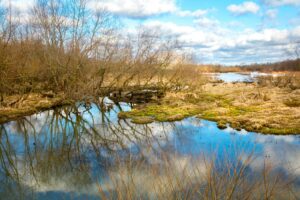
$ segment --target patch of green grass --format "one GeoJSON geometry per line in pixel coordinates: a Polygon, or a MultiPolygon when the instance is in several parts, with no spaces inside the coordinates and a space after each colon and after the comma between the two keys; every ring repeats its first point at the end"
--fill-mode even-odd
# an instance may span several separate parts
{"type": "Polygon", "coordinates": [[[131,122],[137,124],[148,124],[154,122],[154,119],[151,117],[135,117],[137,118],[133,118],[131,122]]]}
{"type": "Polygon", "coordinates": [[[298,128],[275,128],[263,127],[260,131],[261,133],[268,134],[286,135],[291,134],[298,134],[300,133],[300,129],[298,128]]]}
{"type": "Polygon", "coordinates": [[[209,120],[216,120],[216,119],[218,115],[219,114],[215,111],[206,111],[202,114],[201,118],[209,120]]]}
{"type": "Polygon", "coordinates": [[[206,103],[210,104],[216,102],[221,104],[226,105],[232,102],[231,101],[231,100],[226,98],[222,95],[219,95],[207,93],[199,93],[194,95],[192,94],[187,94],[184,99],[185,102],[193,104],[197,104],[206,103]]]}
{"type": "Polygon", "coordinates": [[[232,116],[237,116],[246,114],[251,112],[255,112],[259,110],[258,108],[249,106],[245,107],[247,106],[243,107],[233,106],[231,107],[229,107],[229,111],[227,115],[232,116]]]}
{"type": "Polygon", "coordinates": [[[234,117],[247,114],[251,112],[255,112],[259,110],[258,108],[254,107],[243,107],[231,106],[227,106],[226,108],[225,106],[226,112],[218,112],[218,110],[219,109],[209,110],[204,111],[202,117],[205,119],[211,120],[215,120],[219,117],[234,117]]]}
{"type": "Polygon", "coordinates": [[[199,118],[218,122],[219,128],[226,128],[227,122],[232,127],[238,130],[245,129],[249,131],[253,131],[268,134],[293,134],[300,133],[300,130],[295,123],[288,127],[285,125],[289,122],[271,122],[270,112],[264,117],[265,113],[262,112],[265,107],[260,104],[243,104],[239,105],[233,104],[234,99],[228,97],[223,95],[215,95],[205,93],[201,94],[187,94],[183,99],[179,97],[170,99],[163,101],[161,105],[153,104],[149,104],[144,107],[141,107],[128,112],[123,112],[119,113],[119,118],[131,118],[134,122],[141,123],[145,120],[147,122],[149,116],[152,120],[164,122],[181,120],[187,117],[194,116],[196,115],[199,118]],[[253,113],[257,113],[257,116],[255,119],[252,117],[256,115],[253,113]],[[277,126],[270,126],[270,123],[273,123],[277,126]]]}
{"type": "Polygon", "coordinates": [[[204,102],[214,102],[219,101],[223,101],[226,99],[221,95],[212,94],[206,93],[201,94],[199,95],[199,99],[204,102]]]}
{"type": "Polygon", "coordinates": [[[184,118],[189,116],[190,115],[186,115],[186,116],[182,114],[175,114],[177,115],[172,115],[165,118],[164,121],[167,120],[165,121],[171,122],[183,120],[184,118]]]}
{"type": "Polygon", "coordinates": [[[118,118],[129,118],[136,119],[140,117],[151,117],[158,121],[164,122],[165,121],[175,121],[180,120],[187,117],[195,115],[199,113],[199,109],[196,108],[198,107],[190,106],[180,106],[176,107],[165,105],[147,105],[146,107],[139,109],[133,109],[132,111],[126,112],[120,112],[118,116],[120,117],[118,118]]]}

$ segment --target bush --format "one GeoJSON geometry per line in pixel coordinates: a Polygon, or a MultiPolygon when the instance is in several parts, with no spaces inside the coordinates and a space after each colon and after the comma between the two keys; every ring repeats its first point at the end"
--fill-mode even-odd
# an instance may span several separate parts
{"type": "Polygon", "coordinates": [[[258,85],[265,87],[268,86],[283,88],[288,88],[293,90],[300,89],[300,76],[297,74],[285,74],[287,75],[277,76],[261,76],[257,77],[257,81],[258,85]]]}

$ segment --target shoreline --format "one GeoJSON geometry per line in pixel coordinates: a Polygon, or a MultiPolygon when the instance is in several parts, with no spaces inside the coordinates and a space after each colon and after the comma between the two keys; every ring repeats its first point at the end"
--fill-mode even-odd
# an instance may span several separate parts
{"type": "MultiPolygon", "coordinates": [[[[70,100],[66,100],[63,94],[58,94],[54,96],[51,95],[50,97],[46,95],[35,93],[31,93],[27,95],[26,95],[25,99],[21,102],[20,103],[15,105],[16,106],[1,106],[0,109],[0,124],[8,123],[8,122],[29,116],[43,111],[52,109],[56,107],[60,107],[65,105],[69,105],[73,102],[70,100]]],[[[14,101],[22,97],[19,95],[12,95],[14,96],[9,96],[7,97],[8,101],[14,101]]]]}
{"type": "Polygon", "coordinates": [[[221,129],[227,128],[227,124],[231,127],[237,130],[243,129],[248,131],[266,134],[286,135],[289,134],[300,134],[300,101],[298,100],[300,96],[300,89],[292,92],[279,88],[260,87],[254,84],[236,83],[224,83],[212,84],[208,83],[202,87],[200,91],[182,92],[175,93],[170,91],[160,104],[147,104],[139,106],[128,112],[123,112],[119,113],[119,118],[124,119],[131,119],[133,123],[142,124],[152,123],[153,121],[164,122],[179,121],[185,118],[195,116],[198,118],[217,122],[218,127],[221,129]]]}
{"type": "MultiPolygon", "coordinates": [[[[118,113],[119,119],[130,119],[132,123],[139,124],[148,124],[156,121],[161,122],[170,122],[179,121],[189,117],[198,117],[196,118],[217,122],[218,128],[223,129],[229,126],[237,130],[243,130],[265,134],[285,135],[290,134],[300,134],[300,95],[300,90],[290,91],[286,89],[274,87],[261,87],[253,83],[249,84],[245,83],[207,83],[199,88],[191,91],[187,90],[178,92],[170,91],[159,102],[145,103],[136,105],[131,111],[118,113]]],[[[15,120],[30,115],[46,110],[67,105],[71,105],[75,101],[67,100],[62,93],[50,97],[41,94],[33,93],[28,95],[21,103],[13,107],[0,107],[0,124],[15,120]]],[[[17,96],[6,97],[11,101],[21,97],[17,96]]]]}

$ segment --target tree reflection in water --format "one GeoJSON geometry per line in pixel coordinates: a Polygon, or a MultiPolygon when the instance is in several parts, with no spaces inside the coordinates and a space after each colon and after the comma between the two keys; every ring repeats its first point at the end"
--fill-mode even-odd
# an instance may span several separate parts
{"type": "MultiPolygon", "coordinates": [[[[296,176],[290,172],[281,172],[279,176],[274,174],[265,162],[257,162],[257,156],[263,156],[260,147],[256,151],[254,142],[250,136],[241,141],[231,134],[226,134],[217,129],[208,126],[204,128],[201,120],[191,119],[173,123],[156,123],[148,125],[135,125],[126,120],[118,120],[117,113],[122,110],[130,110],[130,104],[120,103],[106,109],[95,104],[88,106],[79,105],[70,107],[59,108],[5,124],[1,125],[0,162],[0,179],[1,183],[0,196],[9,199],[31,199],[60,198],[73,199],[112,198],[116,199],[137,198],[182,198],[186,199],[198,197],[204,199],[213,199],[224,195],[231,199],[235,199],[240,195],[247,196],[251,199],[254,192],[261,193],[262,197],[267,198],[269,193],[271,198],[274,193],[280,191],[288,192],[291,198],[298,195],[297,191],[289,192],[292,187],[288,183],[290,175],[294,175],[298,182],[299,172],[296,176]],[[215,135],[199,134],[194,131],[202,130],[216,132],[221,135],[214,139],[215,135]],[[256,180],[253,175],[255,173],[260,174],[262,179],[256,180]],[[263,171],[254,171],[258,164],[263,171]],[[214,140],[221,140],[220,144],[214,140]],[[269,184],[269,180],[275,184],[269,184]]],[[[295,143],[296,147],[299,148],[299,143],[295,143]]],[[[299,149],[296,156],[300,155],[299,149]]]]}

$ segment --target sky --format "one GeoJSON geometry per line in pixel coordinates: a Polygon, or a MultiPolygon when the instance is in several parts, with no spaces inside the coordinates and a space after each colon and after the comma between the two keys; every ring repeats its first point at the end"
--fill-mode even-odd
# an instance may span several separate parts
{"type": "MultiPolygon", "coordinates": [[[[149,28],[158,29],[163,33],[177,38],[181,45],[182,49],[194,55],[195,61],[199,63],[222,64],[228,65],[258,63],[274,62],[286,59],[295,58],[296,55],[294,51],[300,38],[300,0],[255,0],[251,1],[237,0],[132,0],[88,0],[91,7],[100,4],[110,12],[119,18],[123,26],[125,32],[142,25],[149,28]]],[[[22,10],[26,10],[34,0],[12,0],[12,5],[22,10]]]]}

